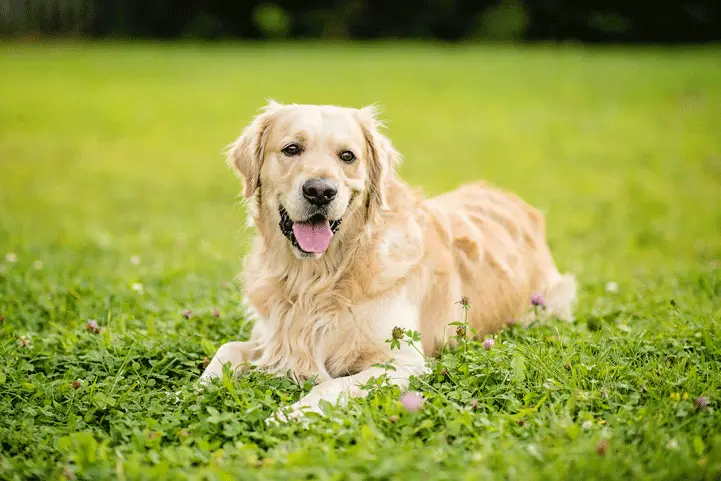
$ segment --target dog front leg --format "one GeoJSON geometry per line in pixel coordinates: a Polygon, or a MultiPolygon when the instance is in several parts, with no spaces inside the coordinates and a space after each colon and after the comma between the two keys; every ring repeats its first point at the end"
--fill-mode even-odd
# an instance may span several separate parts
{"type": "Polygon", "coordinates": [[[233,373],[239,370],[243,370],[252,359],[255,343],[249,342],[228,342],[220,347],[200,378],[200,382],[204,384],[209,382],[213,378],[222,376],[223,368],[225,364],[229,363],[233,373]]]}
{"type": "Polygon", "coordinates": [[[394,355],[392,363],[396,370],[389,370],[379,367],[370,367],[354,375],[332,379],[315,386],[308,394],[287,409],[276,412],[269,420],[269,422],[284,421],[301,417],[307,412],[322,413],[319,401],[324,400],[342,406],[346,405],[350,397],[364,397],[369,393],[362,388],[371,378],[387,374],[390,382],[404,390],[408,386],[410,377],[426,373],[425,359],[419,352],[409,352],[394,355]]]}

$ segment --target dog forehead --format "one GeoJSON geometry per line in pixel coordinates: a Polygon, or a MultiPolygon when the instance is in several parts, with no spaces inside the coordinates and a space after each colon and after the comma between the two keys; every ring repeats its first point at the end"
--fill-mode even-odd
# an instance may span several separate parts
{"type": "Polygon", "coordinates": [[[363,138],[363,132],[358,120],[355,109],[343,107],[315,105],[288,105],[282,107],[277,113],[276,127],[273,133],[280,136],[301,134],[301,136],[311,136],[319,138],[335,138],[339,140],[351,138],[363,138]]]}

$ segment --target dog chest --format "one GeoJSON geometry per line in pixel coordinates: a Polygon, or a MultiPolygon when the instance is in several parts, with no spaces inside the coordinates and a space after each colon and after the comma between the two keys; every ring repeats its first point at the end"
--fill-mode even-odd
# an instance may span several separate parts
{"type": "Polygon", "coordinates": [[[357,321],[350,312],[321,312],[303,309],[303,303],[295,303],[277,307],[271,310],[269,318],[258,320],[253,331],[253,340],[258,343],[260,356],[252,363],[261,369],[279,374],[292,373],[292,377],[301,382],[316,376],[319,381],[356,373],[367,356],[368,349],[355,325],[357,321]]]}

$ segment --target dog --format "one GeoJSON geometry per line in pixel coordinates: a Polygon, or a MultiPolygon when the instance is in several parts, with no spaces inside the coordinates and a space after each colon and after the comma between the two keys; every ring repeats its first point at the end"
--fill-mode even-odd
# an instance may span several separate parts
{"type": "Polygon", "coordinates": [[[243,269],[245,298],[249,314],[255,322],[249,341],[222,344],[200,378],[203,383],[221,375],[225,364],[238,373],[251,366],[280,376],[290,372],[299,383],[312,378],[318,383],[299,401],[272,418],[283,422],[300,417],[306,411],[320,412],[319,401],[343,404],[351,397],[368,394],[362,387],[372,378],[388,374],[392,383],[407,389],[409,378],[427,372],[426,357],[437,355],[444,346],[457,344],[457,327],[448,324],[463,317],[459,300],[472,303],[467,320],[479,338],[498,331],[510,323],[527,325],[538,317],[571,320],[576,291],[574,276],[558,272],[546,242],[544,216],[518,197],[485,183],[470,184],[434,198],[424,199],[421,193],[402,182],[395,171],[402,158],[384,134],[374,106],[359,109],[324,105],[284,105],[271,101],[229,148],[228,163],[242,178],[249,222],[257,231],[243,269]],[[385,341],[401,330],[420,331],[419,346],[401,342],[398,350],[385,341]],[[530,309],[533,294],[544,295],[545,309],[530,309]],[[389,371],[377,365],[391,361],[396,370],[389,371]]]}

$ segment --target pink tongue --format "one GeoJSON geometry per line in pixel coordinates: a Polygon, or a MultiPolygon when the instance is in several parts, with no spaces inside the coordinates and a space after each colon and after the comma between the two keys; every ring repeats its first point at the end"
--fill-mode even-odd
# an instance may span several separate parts
{"type": "Polygon", "coordinates": [[[328,220],[321,223],[305,223],[297,222],[293,224],[293,231],[297,241],[300,246],[304,251],[312,253],[324,253],[328,248],[333,235],[328,220]]]}

